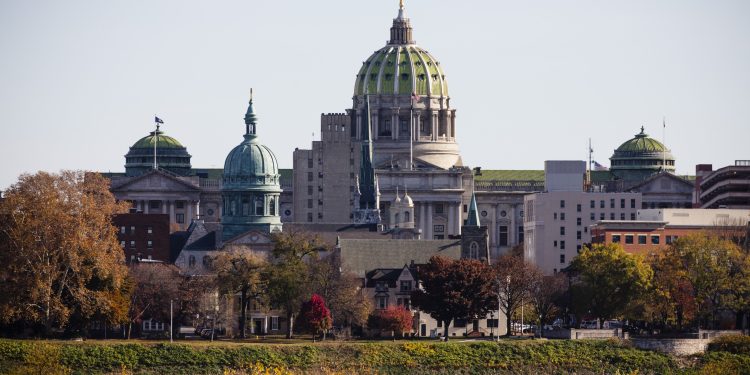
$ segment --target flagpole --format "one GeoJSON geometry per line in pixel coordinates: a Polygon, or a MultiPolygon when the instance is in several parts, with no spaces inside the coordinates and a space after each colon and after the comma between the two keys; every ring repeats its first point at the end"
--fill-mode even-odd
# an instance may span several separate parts
{"type": "Polygon", "coordinates": [[[411,103],[410,114],[410,159],[409,170],[413,170],[413,151],[414,129],[414,122],[413,109],[414,105],[412,99],[411,103]]]}
{"type": "Polygon", "coordinates": [[[665,172],[667,170],[666,167],[666,151],[665,132],[666,125],[665,120],[665,116],[663,116],[663,143],[662,141],[663,147],[662,153],[663,155],[663,161],[662,168],[665,172]]]}
{"type": "Polygon", "coordinates": [[[154,161],[153,168],[154,170],[158,169],[157,160],[157,149],[158,137],[159,125],[158,121],[156,121],[157,116],[155,114],[155,121],[156,129],[154,133],[154,161]]]}

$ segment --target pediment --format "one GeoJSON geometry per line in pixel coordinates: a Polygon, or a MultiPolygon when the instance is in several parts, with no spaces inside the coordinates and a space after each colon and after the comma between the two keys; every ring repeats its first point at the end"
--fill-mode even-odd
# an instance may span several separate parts
{"type": "Polygon", "coordinates": [[[629,189],[633,191],[645,193],[649,192],[656,193],[692,193],[694,186],[691,182],[671,174],[672,173],[660,173],[629,189]]]}
{"type": "Polygon", "coordinates": [[[272,240],[269,234],[260,231],[252,230],[236,236],[224,243],[226,244],[259,245],[268,245],[272,244],[272,240]]]}
{"type": "Polygon", "coordinates": [[[127,179],[111,189],[114,192],[141,191],[147,191],[151,192],[158,191],[172,192],[177,191],[200,192],[200,188],[187,181],[182,180],[182,178],[169,175],[159,171],[153,171],[143,175],[127,179]]]}

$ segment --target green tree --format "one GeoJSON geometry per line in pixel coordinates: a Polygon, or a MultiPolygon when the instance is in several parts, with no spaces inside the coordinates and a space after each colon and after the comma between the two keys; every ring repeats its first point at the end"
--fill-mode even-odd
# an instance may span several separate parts
{"type": "Polygon", "coordinates": [[[40,172],[34,175],[24,174],[6,192],[0,204],[0,264],[4,265],[0,277],[0,319],[6,322],[22,321],[41,325],[47,334],[54,328],[64,328],[73,323],[82,331],[92,319],[104,319],[112,323],[127,322],[128,297],[121,295],[129,290],[124,284],[127,273],[123,253],[116,236],[116,230],[111,221],[113,214],[126,212],[126,203],[117,203],[109,190],[108,180],[99,174],[76,171],[64,171],[59,174],[40,172]]]}
{"type": "Polygon", "coordinates": [[[293,230],[273,235],[274,248],[272,252],[273,256],[273,262],[262,274],[267,286],[267,294],[271,305],[282,309],[286,312],[287,329],[286,338],[292,338],[294,318],[303,301],[309,297],[311,286],[309,282],[310,278],[309,274],[310,268],[307,262],[317,259],[318,252],[326,250],[321,243],[319,238],[308,233],[293,230]]]}
{"type": "Polygon", "coordinates": [[[240,309],[239,326],[240,338],[246,338],[246,331],[247,311],[250,305],[253,300],[260,301],[264,294],[265,284],[262,278],[262,274],[267,262],[260,256],[246,249],[238,247],[233,247],[222,253],[213,260],[212,265],[216,274],[216,280],[220,293],[233,296],[239,292],[240,300],[240,309]]]}
{"type": "Polygon", "coordinates": [[[631,306],[631,302],[638,300],[649,290],[653,276],[653,272],[648,264],[639,256],[627,253],[617,244],[600,245],[596,244],[591,247],[584,248],[578,256],[574,259],[569,268],[574,281],[571,290],[574,302],[573,307],[580,314],[590,313],[601,321],[621,316],[626,313],[631,306]]]}
{"type": "Polygon", "coordinates": [[[495,300],[492,288],[492,273],[490,267],[485,263],[475,260],[468,259],[454,260],[438,256],[433,256],[426,265],[418,269],[418,280],[421,287],[412,292],[412,304],[419,309],[427,313],[444,324],[444,338],[448,340],[449,324],[456,319],[484,317],[494,306],[495,300]]]}

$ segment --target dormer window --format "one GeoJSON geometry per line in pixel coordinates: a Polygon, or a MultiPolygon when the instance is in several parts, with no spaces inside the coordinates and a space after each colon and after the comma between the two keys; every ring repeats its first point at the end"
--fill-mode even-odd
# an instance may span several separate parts
{"type": "Polygon", "coordinates": [[[401,79],[404,80],[408,80],[409,76],[408,74],[404,73],[402,74],[401,75],[401,79]]]}

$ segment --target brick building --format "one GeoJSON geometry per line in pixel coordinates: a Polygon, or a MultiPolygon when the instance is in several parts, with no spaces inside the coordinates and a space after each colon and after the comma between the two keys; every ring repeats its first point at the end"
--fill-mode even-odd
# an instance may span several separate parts
{"type": "Polygon", "coordinates": [[[132,210],[130,213],[116,215],[113,219],[113,224],[118,228],[117,236],[123,249],[125,254],[126,262],[135,262],[141,260],[150,260],[168,262],[170,261],[170,237],[169,224],[170,216],[167,214],[146,214],[132,210]]]}

